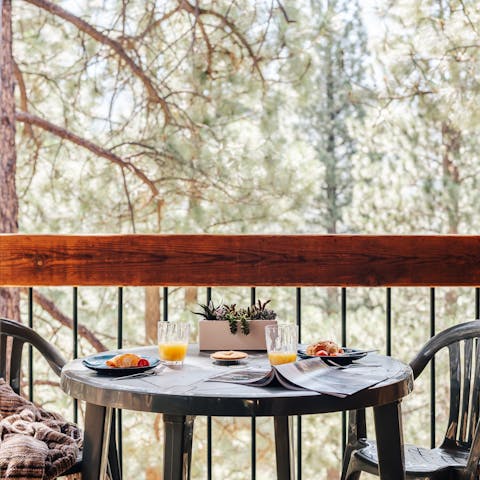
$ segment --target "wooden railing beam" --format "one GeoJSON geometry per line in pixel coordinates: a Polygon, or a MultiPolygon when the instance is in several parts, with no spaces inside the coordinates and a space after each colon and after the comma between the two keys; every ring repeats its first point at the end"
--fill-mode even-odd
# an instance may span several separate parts
{"type": "Polygon", "coordinates": [[[403,236],[389,235],[111,235],[40,235],[2,234],[0,238],[0,286],[144,286],[148,285],[171,286],[480,286],[480,236],[422,235],[403,236]]]}

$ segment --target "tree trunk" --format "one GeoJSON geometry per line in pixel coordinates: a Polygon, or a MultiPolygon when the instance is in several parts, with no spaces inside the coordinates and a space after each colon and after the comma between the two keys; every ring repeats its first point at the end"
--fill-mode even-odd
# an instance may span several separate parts
{"type": "MultiPolygon", "coordinates": [[[[327,208],[326,219],[326,229],[328,234],[336,234],[339,215],[337,202],[338,194],[337,156],[336,147],[336,127],[335,100],[334,102],[335,89],[333,65],[334,61],[334,54],[331,37],[328,42],[328,47],[326,50],[326,106],[329,125],[327,133],[325,170],[327,198],[326,199],[327,208]]],[[[335,315],[339,312],[338,295],[339,289],[336,287],[327,287],[327,299],[326,312],[329,317],[335,315]]]]}
{"type": "Polygon", "coordinates": [[[458,234],[460,217],[460,206],[459,194],[461,185],[460,174],[457,162],[460,152],[462,141],[461,131],[445,121],[441,123],[442,146],[442,154],[443,182],[448,200],[446,206],[448,217],[448,234],[458,234]]]}
{"type": "MultiPolygon", "coordinates": [[[[16,173],[15,128],[14,74],[13,69],[12,46],[12,0],[4,0],[0,3],[1,7],[0,28],[1,35],[0,52],[0,113],[1,117],[0,128],[0,233],[16,233],[18,229],[18,200],[15,181],[16,173]]],[[[1,288],[0,293],[0,316],[5,316],[13,319],[20,320],[20,313],[19,304],[20,298],[18,289],[9,289],[1,288]]]]}
{"type": "Polygon", "coordinates": [[[185,290],[184,300],[185,306],[186,308],[190,308],[196,304],[198,303],[198,287],[186,287],[185,290]]]}
{"type": "Polygon", "coordinates": [[[157,344],[157,323],[160,319],[160,302],[161,300],[159,287],[152,286],[152,287],[145,287],[145,338],[146,344],[157,344]]]}
{"type": "MultiPolygon", "coordinates": [[[[447,121],[443,121],[441,125],[442,143],[442,154],[443,182],[447,200],[446,207],[448,218],[448,234],[459,234],[460,212],[460,193],[461,183],[460,174],[457,162],[460,155],[460,150],[462,142],[462,137],[461,132],[447,121]]],[[[445,296],[445,307],[447,315],[456,316],[458,309],[458,291],[455,289],[447,289],[445,296]]]]}
{"type": "MultiPolygon", "coordinates": [[[[157,344],[157,323],[161,318],[160,304],[161,300],[160,288],[157,286],[145,287],[145,314],[144,318],[145,328],[145,338],[146,344],[157,344]]],[[[164,203],[164,199],[158,199],[156,204],[157,222],[157,232],[161,233],[161,224],[163,213],[164,203]]]]}

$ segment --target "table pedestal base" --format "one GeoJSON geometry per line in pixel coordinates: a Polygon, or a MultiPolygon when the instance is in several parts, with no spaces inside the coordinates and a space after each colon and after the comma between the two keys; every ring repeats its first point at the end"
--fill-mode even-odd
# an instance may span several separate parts
{"type": "MultiPolygon", "coordinates": [[[[192,445],[194,421],[195,417],[191,416],[163,415],[164,427],[164,459],[163,480],[189,480],[190,476],[192,445]]],[[[277,480],[295,480],[293,447],[292,436],[293,432],[292,425],[292,418],[287,416],[276,416],[274,420],[277,480]]]]}
{"type": "Polygon", "coordinates": [[[90,460],[82,462],[82,480],[102,480],[106,478],[110,441],[110,436],[112,425],[112,408],[109,408],[87,403],[85,420],[83,458],[90,460]]]}
{"type": "Polygon", "coordinates": [[[191,458],[194,420],[194,416],[169,415],[163,414],[164,430],[164,438],[165,442],[164,447],[164,480],[190,480],[191,458]]]}
{"type": "Polygon", "coordinates": [[[276,416],[274,419],[275,443],[276,457],[277,480],[295,480],[293,443],[293,422],[292,417],[284,416],[276,416]]]}
{"type": "Polygon", "coordinates": [[[379,471],[380,480],[405,480],[405,474],[404,449],[403,441],[401,408],[400,401],[374,407],[374,418],[377,444],[379,471]]]}
{"type": "MultiPolygon", "coordinates": [[[[110,460],[110,468],[114,479],[121,478],[116,451],[112,451],[110,439],[114,425],[112,421],[113,409],[87,403],[85,422],[84,457],[91,460],[82,464],[82,480],[102,480],[106,478],[107,468],[110,460]]],[[[403,441],[400,402],[394,402],[386,405],[374,407],[374,416],[378,450],[380,480],[405,480],[404,470],[403,441]]],[[[164,480],[190,480],[194,416],[169,415],[164,414],[164,465],[163,476],[164,480]]],[[[292,417],[287,416],[275,416],[274,421],[277,480],[295,480],[292,417]]]]}

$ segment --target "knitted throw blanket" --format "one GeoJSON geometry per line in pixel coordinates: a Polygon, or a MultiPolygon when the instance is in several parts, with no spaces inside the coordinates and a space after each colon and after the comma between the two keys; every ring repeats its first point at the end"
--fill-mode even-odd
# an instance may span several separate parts
{"type": "Polygon", "coordinates": [[[37,406],[14,393],[10,386],[0,377],[0,479],[30,480],[37,479],[48,480],[56,478],[75,464],[82,444],[81,433],[77,426],[64,420],[61,416],[47,411],[37,406]]]}

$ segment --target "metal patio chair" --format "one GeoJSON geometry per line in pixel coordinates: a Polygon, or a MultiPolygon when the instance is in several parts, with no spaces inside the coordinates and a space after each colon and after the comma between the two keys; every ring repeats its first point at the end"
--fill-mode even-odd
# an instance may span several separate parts
{"type": "MultiPolygon", "coordinates": [[[[477,340],[480,336],[480,321],[475,320],[450,327],[431,338],[410,363],[415,379],[419,376],[437,352],[443,348],[448,348],[450,369],[450,397],[449,418],[445,436],[440,446],[431,449],[410,445],[404,445],[406,477],[411,478],[439,480],[451,480],[455,479],[468,480],[478,479],[480,451],[479,413],[480,395],[480,344],[477,340]]],[[[376,443],[367,437],[364,409],[350,412],[348,442],[343,463],[342,480],[358,480],[362,471],[378,475],[378,460],[376,443]]]]}
{"type": "MultiPolygon", "coordinates": [[[[31,328],[20,323],[4,318],[0,318],[0,377],[3,377],[10,385],[13,391],[20,395],[21,367],[21,363],[23,347],[25,343],[31,345],[41,353],[58,377],[62,369],[66,362],[57,349],[31,328]],[[7,348],[8,343],[7,338],[11,338],[11,347],[7,348]],[[7,354],[9,354],[9,362],[7,362],[7,354]],[[7,372],[7,365],[9,368],[7,372]]],[[[115,436],[113,429],[114,421],[112,425],[111,439],[109,447],[108,465],[109,475],[112,480],[120,480],[121,476],[120,469],[116,447],[114,441],[115,436]]],[[[80,457],[74,466],[62,475],[68,475],[81,472],[82,460],[80,457]]]]}

